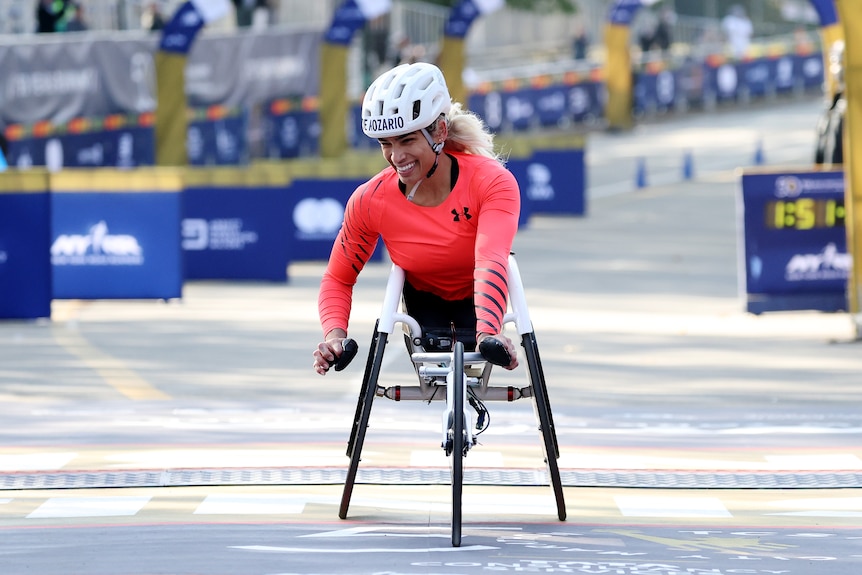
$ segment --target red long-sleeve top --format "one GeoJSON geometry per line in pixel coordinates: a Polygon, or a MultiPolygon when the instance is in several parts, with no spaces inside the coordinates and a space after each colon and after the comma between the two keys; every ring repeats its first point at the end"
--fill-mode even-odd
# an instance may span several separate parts
{"type": "Polygon", "coordinates": [[[321,282],[318,305],[324,335],[337,327],[347,331],[353,288],[360,272],[376,247],[378,238],[382,238],[393,263],[404,269],[407,281],[417,289],[430,292],[448,300],[464,299],[473,295],[477,314],[477,332],[499,334],[507,306],[508,288],[507,262],[518,224],[521,197],[515,177],[495,160],[477,155],[447,152],[458,161],[459,175],[452,191],[440,205],[432,207],[419,206],[407,200],[399,188],[397,173],[391,168],[386,168],[354,191],[347,204],[341,229],[334,243],[329,261],[321,282]]]}

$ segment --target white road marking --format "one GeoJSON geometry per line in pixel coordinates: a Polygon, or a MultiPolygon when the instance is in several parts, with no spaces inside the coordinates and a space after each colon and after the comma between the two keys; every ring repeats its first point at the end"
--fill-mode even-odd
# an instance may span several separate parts
{"type": "Polygon", "coordinates": [[[116,516],[135,516],[150,500],[150,496],[107,496],[105,497],[59,497],[49,499],[26,517],[30,519],[55,518],[109,517],[116,516]]]}
{"type": "Polygon", "coordinates": [[[193,513],[197,515],[265,515],[302,514],[309,499],[305,497],[259,494],[238,494],[236,495],[208,495],[193,513]]]}
{"type": "Polygon", "coordinates": [[[56,453],[46,453],[12,454],[0,455],[0,471],[7,472],[30,471],[48,471],[60,469],[79,454],[72,452],[58,452],[56,453]]]}
{"type": "Polygon", "coordinates": [[[722,502],[717,498],[663,497],[615,496],[614,499],[619,509],[624,516],[631,517],[654,517],[677,518],[706,517],[732,517],[731,513],[727,510],[722,502]]]}
{"type": "Polygon", "coordinates": [[[321,549],[311,548],[280,547],[272,546],[230,546],[229,548],[251,551],[281,553],[303,553],[339,554],[374,553],[390,554],[403,553],[416,553],[423,554],[439,552],[457,552],[478,551],[495,550],[500,548],[491,546],[479,545],[471,546],[432,548],[403,549],[389,548],[369,548],[365,549],[359,548],[348,549],[326,548],[321,549]]]}

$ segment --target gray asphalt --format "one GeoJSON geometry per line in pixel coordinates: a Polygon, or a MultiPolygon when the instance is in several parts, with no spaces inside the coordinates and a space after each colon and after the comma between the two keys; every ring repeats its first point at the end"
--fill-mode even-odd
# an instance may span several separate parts
{"type": "MultiPolygon", "coordinates": [[[[569,519],[556,522],[549,488],[521,481],[494,481],[498,471],[529,472],[544,467],[529,404],[492,405],[492,426],[464,463],[475,480],[465,487],[464,546],[455,553],[448,545],[446,461],[438,447],[439,410],[434,406],[375,401],[362,465],[394,479],[357,485],[348,521],[338,521],[336,513],[347,436],[363,367],[359,360],[342,373],[319,377],[311,370],[311,352],[319,337],[315,301],[323,262],[292,264],[287,284],[192,282],[180,301],[56,301],[51,322],[0,322],[0,527],[0,572],[13,574],[477,573],[491,571],[598,573],[789,573],[797,575],[859,572],[862,505],[862,359],[852,316],[809,311],[748,315],[739,288],[738,169],[750,165],[759,150],[769,166],[809,167],[820,101],[809,99],[741,110],[655,121],[624,134],[591,134],[587,143],[588,213],[585,217],[534,216],[514,244],[541,353],[558,432],[569,519]],[[647,165],[648,188],[635,187],[637,162],[647,165]],[[693,157],[694,180],[683,179],[684,155],[693,157]],[[411,468],[432,472],[427,486],[410,474],[411,468]]],[[[381,302],[388,266],[374,263],[359,280],[351,331],[365,351],[381,302]]],[[[414,377],[401,345],[390,345],[382,382],[411,382],[414,377]]],[[[524,384],[519,372],[494,374],[495,383],[524,384]]]]}

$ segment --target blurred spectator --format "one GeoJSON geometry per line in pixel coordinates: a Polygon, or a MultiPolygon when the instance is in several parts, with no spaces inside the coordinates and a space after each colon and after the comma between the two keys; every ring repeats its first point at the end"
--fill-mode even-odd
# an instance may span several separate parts
{"type": "Polygon", "coordinates": [[[415,63],[424,60],[426,54],[424,45],[418,44],[413,44],[408,36],[402,35],[397,35],[395,39],[389,59],[393,66],[406,63],[415,63]]]}
{"type": "Polygon", "coordinates": [[[646,53],[652,50],[655,41],[655,37],[658,24],[655,14],[650,10],[642,10],[637,23],[637,41],[642,53],[646,53]]]}
{"type": "Polygon", "coordinates": [[[253,30],[259,31],[268,28],[271,20],[270,8],[268,0],[256,0],[252,15],[252,21],[251,26],[253,30]]]}
{"type": "Polygon", "coordinates": [[[731,7],[730,11],[722,21],[722,29],[731,51],[732,55],[736,58],[742,58],[748,50],[753,32],[753,26],[742,5],[737,4],[731,7]]]}
{"type": "Polygon", "coordinates": [[[669,7],[665,6],[661,10],[653,38],[653,43],[654,47],[659,49],[663,52],[668,52],[673,41],[673,29],[676,23],[677,19],[676,13],[669,7]]]}
{"type": "Polygon", "coordinates": [[[370,85],[371,81],[379,75],[381,71],[387,64],[388,40],[390,33],[390,25],[388,15],[381,15],[369,21],[365,27],[362,34],[364,57],[364,71],[365,85],[370,85]]]}
{"type": "Polygon", "coordinates": [[[253,14],[257,3],[256,0],[233,0],[236,16],[236,25],[241,28],[250,27],[252,23],[253,14]]]}
{"type": "Polygon", "coordinates": [[[847,105],[845,90],[844,52],[845,48],[845,42],[840,40],[833,43],[829,50],[829,67],[828,72],[834,83],[834,92],[818,122],[817,131],[817,139],[815,153],[815,164],[824,165],[830,166],[843,163],[843,121],[846,113],[847,105]]]}
{"type": "Polygon", "coordinates": [[[165,20],[158,3],[152,2],[143,13],[141,18],[142,28],[146,30],[155,31],[159,31],[163,29],[165,25],[165,20]]]}
{"type": "Polygon", "coordinates": [[[39,0],[36,17],[37,21],[37,33],[54,33],[62,30],[64,22],[63,21],[69,4],[67,0],[39,0]]]}
{"type": "Polygon", "coordinates": [[[391,64],[391,68],[401,63],[403,63],[411,45],[409,37],[402,35],[398,35],[393,38],[393,41],[390,47],[390,52],[387,59],[391,64]]]}
{"type": "Polygon", "coordinates": [[[80,32],[88,30],[88,27],[85,19],[83,5],[79,2],[72,2],[66,12],[67,18],[65,27],[65,31],[70,32],[80,32]]]}
{"type": "Polygon", "coordinates": [[[576,60],[585,60],[587,57],[587,53],[589,46],[589,37],[583,25],[579,24],[573,39],[573,55],[576,60]]]}
{"type": "Polygon", "coordinates": [[[2,131],[0,131],[0,172],[4,171],[8,168],[8,164],[6,159],[7,149],[7,141],[2,131]]]}
{"type": "Polygon", "coordinates": [[[695,45],[696,51],[702,51],[702,54],[710,54],[721,53],[723,50],[723,38],[718,24],[707,24],[701,31],[695,45]]]}
{"type": "Polygon", "coordinates": [[[809,36],[807,31],[804,26],[798,26],[794,32],[794,45],[796,54],[803,55],[809,55],[815,50],[816,46],[809,36]]]}
{"type": "Polygon", "coordinates": [[[255,30],[262,30],[268,27],[271,19],[269,0],[232,0],[235,8],[236,20],[237,27],[242,28],[252,28],[255,30]]]}

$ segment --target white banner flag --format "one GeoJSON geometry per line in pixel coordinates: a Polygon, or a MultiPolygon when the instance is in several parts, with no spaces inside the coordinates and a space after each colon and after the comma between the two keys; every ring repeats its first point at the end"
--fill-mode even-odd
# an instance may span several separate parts
{"type": "Polygon", "coordinates": [[[355,0],[357,5],[362,13],[366,20],[370,20],[387,13],[391,10],[391,0],[355,0]]]}
{"type": "Polygon", "coordinates": [[[482,15],[487,14],[497,10],[503,7],[505,3],[505,0],[473,0],[477,8],[482,15]]]}
{"type": "Polygon", "coordinates": [[[206,24],[220,19],[228,14],[230,7],[230,0],[190,0],[206,24]]]}

